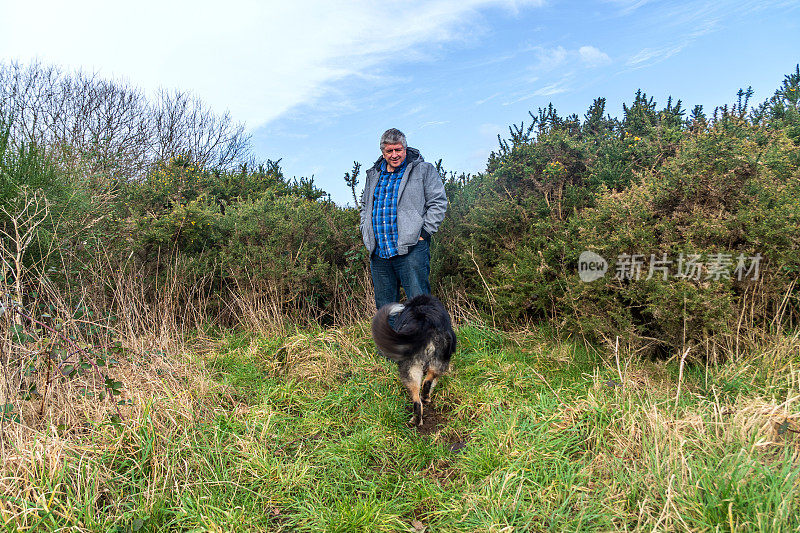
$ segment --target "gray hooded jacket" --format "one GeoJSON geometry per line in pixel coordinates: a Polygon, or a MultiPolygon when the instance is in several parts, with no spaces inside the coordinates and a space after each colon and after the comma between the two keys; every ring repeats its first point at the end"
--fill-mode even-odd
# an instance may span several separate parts
{"type": "MultiPolygon", "coordinates": [[[[406,161],[407,165],[399,186],[398,193],[397,219],[398,235],[397,249],[400,255],[406,255],[410,247],[416,244],[420,236],[429,236],[436,232],[444,218],[448,203],[442,179],[432,164],[425,162],[418,150],[410,147],[407,150],[406,161]]],[[[373,201],[374,193],[380,174],[380,166],[383,161],[382,156],[366,173],[365,187],[361,200],[361,221],[360,226],[364,243],[370,254],[376,249],[376,243],[372,220],[373,201]]]]}

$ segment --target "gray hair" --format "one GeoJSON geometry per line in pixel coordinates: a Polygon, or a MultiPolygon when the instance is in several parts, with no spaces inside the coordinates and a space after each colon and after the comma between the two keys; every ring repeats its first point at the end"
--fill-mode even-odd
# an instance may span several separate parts
{"type": "Polygon", "coordinates": [[[382,135],[380,141],[380,148],[382,152],[386,145],[395,144],[402,144],[403,148],[407,148],[407,143],[405,135],[399,130],[394,128],[392,128],[385,131],[382,135]]]}

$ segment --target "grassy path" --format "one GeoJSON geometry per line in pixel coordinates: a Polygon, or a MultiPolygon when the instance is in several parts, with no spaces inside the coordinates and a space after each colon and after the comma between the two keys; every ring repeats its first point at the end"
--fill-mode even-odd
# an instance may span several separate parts
{"type": "MultiPolygon", "coordinates": [[[[223,337],[215,349],[190,356],[192,361],[169,387],[138,395],[132,386],[133,415],[120,423],[97,423],[84,435],[64,435],[58,460],[31,460],[22,480],[15,481],[19,496],[0,499],[7,529],[117,531],[607,531],[611,530],[706,531],[796,531],[800,525],[798,484],[800,419],[796,342],[778,355],[710,368],[699,366],[685,368],[680,397],[676,399],[678,368],[674,364],[635,362],[627,368],[607,364],[578,345],[555,343],[542,333],[502,334],[478,327],[462,326],[452,374],[438,385],[428,423],[421,431],[407,426],[411,406],[390,363],[375,356],[365,326],[347,331],[304,332],[272,338],[238,334],[223,337]]],[[[9,487],[11,472],[7,464],[4,484],[9,487]]]]}

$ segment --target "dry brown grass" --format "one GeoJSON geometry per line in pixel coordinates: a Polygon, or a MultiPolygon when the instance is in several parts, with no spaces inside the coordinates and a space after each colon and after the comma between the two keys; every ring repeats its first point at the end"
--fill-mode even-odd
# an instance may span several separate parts
{"type": "MultiPolygon", "coordinates": [[[[81,395],[80,390],[87,384],[77,380],[58,382],[50,393],[44,413],[39,416],[34,405],[28,408],[22,401],[23,414],[21,423],[5,422],[2,435],[3,476],[0,480],[0,499],[4,521],[23,529],[36,523],[43,509],[70,522],[76,522],[69,508],[58,508],[59,504],[76,498],[80,501],[93,500],[107,491],[104,487],[119,475],[108,461],[109,457],[123,457],[135,451],[130,447],[135,435],[144,429],[153,436],[152,465],[154,479],[175,479],[169,472],[182,465],[165,464],[164,443],[182,439],[188,441],[187,427],[201,419],[210,418],[222,408],[210,399],[219,396],[220,386],[209,379],[202,367],[188,359],[169,356],[154,356],[144,360],[133,358],[122,360],[109,372],[125,385],[120,396],[102,401],[81,395]],[[126,405],[120,407],[121,419],[117,419],[116,400],[126,401],[126,405]],[[65,493],[67,489],[78,492],[68,499],[65,493]],[[46,497],[42,490],[46,487],[50,488],[46,497]],[[70,480],[69,487],[60,485],[70,480]]],[[[138,344],[153,345],[153,341],[139,339],[138,344]]]]}
{"type": "MultiPolygon", "coordinates": [[[[720,485],[731,472],[714,470],[739,454],[745,462],[778,472],[787,453],[795,465],[800,458],[800,370],[794,364],[800,344],[796,335],[787,337],[750,357],[740,356],[737,362],[713,368],[714,379],[724,385],[730,380],[746,378],[753,384],[752,392],[731,394],[712,383],[701,393],[702,382],[685,388],[680,402],[674,402],[679,380],[667,373],[664,363],[642,363],[624,365],[620,382],[601,377],[597,371],[591,378],[591,386],[586,395],[561,407],[554,416],[553,431],[562,432],[582,428],[591,460],[588,465],[589,475],[609,493],[609,509],[618,514],[625,508],[632,514],[629,518],[645,529],[654,531],[696,530],[685,521],[703,514],[699,510],[687,509],[685,501],[704,501],[703,484],[709,484],[708,470],[720,473],[720,485]],[[640,494],[636,514],[627,506],[632,484],[640,494]],[[765,388],[763,368],[768,359],[770,375],[765,388]],[[612,417],[612,421],[595,425],[598,416],[612,417]],[[620,469],[627,470],[631,475],[620,476],[620,469]]],[[[770,522],[740,522],[731,509],[729,529],[760,529],[770,522]]]]}
{"type": "MultiPolygon", "coordinates": [[[[109,275],[105,292],[84,292],[81,299],[99,316],[110,307],[118,310],[114,329],[106,321],[72,316],[68,302],[50,285],[41,282],[40,297],[56,303],[65,332],[83,347],[121,343],[119,363],[101,370],[123,385],[120,396],[98,400],[97,393],[106,392],[94,368],[77,377],[48,379],[44,369],[25,377],[24,365],[45,353],[58,337],[43,335],[25,346],[14,342],[6,322],[1,341],[6,362],[0,386],[1,402],[14,404],[19,423],[6,416],[0,424],[0,447],[4,465],[0,482],[0,517],[15,528],[42,528],[43,512],[53,523],[85,524],[73,502],[83,502],[118,519],[128,511],[116,503],[133,496],[120,494],[120,471],[147,476],[136,495],[142,509],[150,509],[159,498],[221,481],[198,480],[196,472],[211,470],[215,461],[236,460],[213,455],[252,458],[263,452],[258,440],[283,438],[270,427],[270,417],[285,416],[275,407],[254,405],[205,367],[221,352],[230,352],[220,337],[202,334],[209,307],[204,280],[183,281],[181,264],[175,262],[154,300],[129,272],[109,275]],[[249,427],[247,438],[234,438],[205,453],[197,430],[225,415],[249,427]],[[23,400],[18,391],[34,383],[46,395],[23,400]],[[85,333],[90,322],[101,330],[92,338],[85,333]]],[[[687,494],[703,502],[697,463],[740,452],[757,464],[778,465],[780,451],[800,458],[800,370],[800,334],[765,336],[721,365],[704,366],[706,381],[697,381],[697,362],[691,380],[668,371],[669,363],[646,363],[625,344],[604,358],[608,366],[573,379],[590,384],[584,393],[572,399],[554,383],[550,370],[571,365],[581,344],[554,339],[543,330],[530,327],[510,333],[474,324],[479,314],[455,294],[448,303],[455,321],[473,332],[460,338],[462,350],[471,357],[469,375],[456,368],[436,398],[450,409],[447,416],[465,427],[478,425],[507,410],[537,418],[548,403],[534,407],[536,399],[552,394],[557,406],[547,425],[553,437],[566,443],[578,430],[585,441],[575,453],[575,461],[588,457],[586,469],[592,481],[579,489],[588,496],[602,488],[609,513],[623,509],[617,528],[632,522],[656,530],[692,529],[687,522],[700,512],[681,503],[687,494]],[[544,383],[543,392],[519,402],[533,382],[544,383]],[[627,501],[632,485],[641,493],[633,510],[627,501]],[[734,394],[719,385],[727,382],[743,384],[734,394]]],[[[396,376],[374,362],[367,319],[375,311],[372,302],[356,296],[340,306],[335,328],[313,327],[314,314],[285,315],[287,302],[273,289],[230,291],[225,312],[238,318],[237,331],[247,340],[236,350],[244,361],[257,363],[258,376],[277,378],[306,403],[325,396],[351,374],[370,387],[392,385],[396,376]],[[295,319],[308,326],[297,330],[295,319]]],[[[500,425],[492,435],[492,450],[518,466],[556,460],[558,450],[540,454],[520,427],[500,425]]],[[[524,469],[501,478],[489,478],[485,490],[502,495],[524,469]]],[[[449,442],[450,434],[466,439],[463,428],[432,436],[434,442],[449,442]]],[[[310,420],[297,422],[313,436],[322,431],[310,420]]],[[[527,497],[545,499],[558,496],[541,489],[527,497]]],[[[448,473],[448,483],[460,482],[456,468],[448,473]]]]}
{"type": "Polygon", "coordinates": [[[69,300],[80,302],[85,312],[75,315],[75,306],[42,274],[32,284],[39,292],[28,308],[6,313],[0,326],[0,350],[3,356],[3,370],[0,380],[0,403],[13,406],[12,412],[0,420],[0,453],[4,462],[0,484],[0,513],[5,523],[22,530],[33,527],[41,529],[43,513],[73,524],[81,521],[65,502],[78,501],[101,503],[106,496],[113,507],[113,496],[108,488],[119,475],[112,464],[132,453],[137,435],[143,431],[153,435],[152,465],[154,479],[175,479],[167,473],[183,466],[165,463],[164,443],[190,439],[186,429],[199,420],[211,418],[222,408],[216,400],[225,393],[194,357],[214,347],[215,340],[185,334],[203,322],[207,304],[202,281],[186,282],[179,277],[180,265],[176,263],[155,300],[148,297],[136,273],[108,270],[102,291],[89,289],[93,284],[86,283],[80,296],[69,300]],[[12,334],[11,325],[18,321],[30,336],[23,344],[12,334]],[[38,316],[35,311],[38,299],[51,304],[50,316],[38,316]],[[123,383],[119,395],[111,395],[104,378],[123,383]],[[103,317],[109,308],[117,311],[114,327],[103,317]],[[62,375],[70,366],[77,368],[81,362],[88,365],[85,371],[62,375]],[[30,322],[25,315],[48,324],[57,331],[30,322]],[[115,364],[94,363],[114,357],[115,364]]]}

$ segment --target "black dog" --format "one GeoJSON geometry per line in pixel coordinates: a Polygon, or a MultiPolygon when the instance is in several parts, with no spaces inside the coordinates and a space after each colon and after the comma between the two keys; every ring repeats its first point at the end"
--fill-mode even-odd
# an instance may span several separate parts
{"type": "Polygon", "coordinates": [[[450,316],[441,302],[431,295],[423,294],[408,301],[405,305],[394,303],[383,306],[376,314],[372,322],[372,333],[375,343],[382,355],[391,360],[397,362],[400,379],[411,395],[414,414],[410,423],[421,426],[423,422],[423,403],[430,403],[430,394],[436,383],[438,377],[448,371],[450,359],[456,348],[456,337],[451,325],[450,316]],[[394,329],[389,322],[389,317],[396,314],[394,329]]]}

